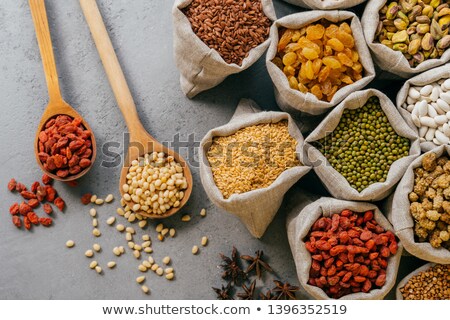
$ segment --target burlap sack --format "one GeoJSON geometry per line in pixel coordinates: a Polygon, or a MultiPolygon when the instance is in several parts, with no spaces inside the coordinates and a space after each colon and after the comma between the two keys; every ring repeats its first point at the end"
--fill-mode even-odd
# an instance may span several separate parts
{"type": "MultiPolygon", "coordinates": [[[[450,64],[445,64],[445,65],[429,70],[414,77],[406,81],[400,90],[397,95],[396,104],[399,111],[402,116],[411,128],[418,132],[418,128],[413,124],[411,117],[411,113],[401,106],[407,99],[409,90],[411,86],[423,86],[440,80],[441,79],[446,79],[450,78],[450,64]]],[[[428,141],[420,143],[421,150],[425,152],[429,151],[436,147],[435,143],[428,141]]]]}
{"type": "Polygon", "coordinates": [[[433,263],[428,263],[415,270],[402,279],[399,283],[396,288],[396,299],[399,300],[404,300],[402,293],[401,294],[400,289],[404,287],[411,278],[415,276],[421,272],[425,271],[435,266],[435,264],[433,263]]]}
{"type": "MultiPolygon", "coordinates": [[[[199,93],[215,86],[222,82],[226,77],[232,74],[238,73],[248,68],[260,58],[269,46],[270,38],[250,51],[248,57],[244,59],[241,66],[226,63],[217,51],[208,47],[193,31],[190,23],[188,19],[181,10],[190,4],[193,0],[176,0],[174,4],[172,12],[173,22],[173,35],[174,57],[176,65],[180,72],[180,82],[182,91],[188,98],[192,98],[199,93]]],[[[264,12],[270,20],[275,21],[276,16],[272,0],[261,0],[264,12]]]]}
{"type": "Polygon", "coordinates": [[[421,73],[432,68],[442,65],[450,60],[450,50],[446,50],[440,59],[432,59],[426,60],[414,68],[410,67],[408,61],[401,52],[393,50],[375,40],[375,34],[379,21],[379,10],[384,6],[387,1],[385,0],[372,0],[367,2],[361,21],[365,38],[373,56],[374,62],[382,69],[404,78],[408,78],[416,74],[421,73]]]}
{"type": "Polygon", "coordinates": [[[309,8],[317,10],[326,10],[343,9],[353,7],[367,0],[283,0],[286,2],[305,8],[309,8]]]}
{"type": "Polygon", "coordinates": [[[364,87],[373,80],[375,76],[375,72],[372,60],[363,35],[361,25],[358,18],[354,13],[346,11],[307,11],[286,16],[274,22],[271,28],[270,37],[272,41],[269,47],[266,57],[266,63],[269,74],[273,82],[276,100],[281,109],[287,112],[296,112],[300,111],[315,115],[321,114],[326,112],[331,108],[335,106],[351,93],[364,87]],[[335,23],[350,20],[349,24],[352,30],[355,42],[355,46],[359,54],[361,63],[364,69],[364,75],[362,79],[337,91],[330,102],[322,101],[318,100],[314,95],[309,92],[305,94],[297,90],[291,89],[286,75],[272,62],[277,53],[277,48],[279,40],[279,29],[284,27],[288,28],[297,29],[317,21],[323,18],[335,23]]]}
{"type": "Polygon", "coordinates": [[[388,216],[394,227],[396,234],[402,242],[406,251],[420,259],[432,262],[444,264],[450,264],[450,251],[444,248],[433,248],[429,242],[420,243],[415,241],[414,232],[414,221],[410,213],[410,202],[408,198],[409,193],[413,190],[414,182],[414,169],[421,166],[422,160],[425,154],[432,152],[436,153],[438,157],[442,155],[450,155],[450,146],[439,146],[415,159],[408,167],[395,192],[391,207],[391,208],[388,212],[388,216]]]}
{"type": "MultiPolygon", "coordinates": [[[[328,217],[345,209],[349,209],[356,212],[364,212],[369,210],[373,210],[375,219],[384,229],[393,231],[393,228],[388,221],[383,215],[376,205],[362,202],[354,202],[323,197],[318,200],[305,206],[301,211],[294,211],[289,214],[287,220],[287,228],[288,238],[296,267],[298,279],[303,289],[316,299],[331,299],[322,289],[308,284],[311,265],[311,256],[305,247],[304,239],[307,235],[315,221],[323,216],[328,217]]],[[[386,272],[386,284],[380,289],[374,289],[367,293],[354,293],[341,297],[342,300],[368,300],[383,299],[390,291],[395,284],[401,256],[402,249],[402,245],[399,241],[397,254],[388,258],[388,266],[386,272]]]]}
{"type": "Polygon", "coordinates": [[[305,139],[305,148],[307,161],[308,165],[312,166],[326,188],[335,198],[348,200],[363,201],[378,201],[388,196],[402,176],[408,166],[420,153],[419,139],[417,133],[409,127],[400,115],[395,107],[388,97],[379,91],[374,89],[370,89],[363,91],[358,91],[351,94],[340,104],[328,114],[318,127],[305,139]],[[408,138],[411,142],[411,146],[409,156],[401,158],[392,164],[385,182],[371,184],[360,193],[356,189],[352,188],[346,179],[337,171],[333,168],[323,154],[311,144],[312,142],[317,141],[331,133],[337,127],[345,109],[357,109],[364,105],[371,96],[378,96],[382,108],[394,130],[401,136],[408,138]]]}
{"type": "Polygon", "coordinates": [[[303,159],[301,158],[304,141],[301,133],[297,126],[289,114],[281,112],[262,112],[256,104],[250,100],[241,100],[233,117],[229,123],[220,127],[210,130],[202,140],[200,147],[200,175],[203,186],[208,196],[213,203],[219,207],[239,217],[253,236],[258,238],[262,237],[281,205],[284,195],[291,187],[295,183],[312,168],[303,165],[286,170],[267,188],[259,189],[240,194],[233,194],[227,200],[223,197],[221,192],[215,184],[210,166],[206,155],[211,145],[213,138],[217,136],[228,136],[245,127],[262,123],[274,123],[284,120],[288,120],[288,129],[291,136],[298,141],[297,150],[299,160],[303,163],[303,159]]]}

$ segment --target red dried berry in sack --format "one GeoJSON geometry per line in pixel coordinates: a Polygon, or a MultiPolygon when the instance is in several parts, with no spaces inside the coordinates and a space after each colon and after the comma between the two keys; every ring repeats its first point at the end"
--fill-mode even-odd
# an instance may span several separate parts
{"type": "Polygon", "coordinates": [[[36,214],[36,213],[32,211],[27,214],[27,217],[32,224],[37,225],[39,224],[39,218],[36,214]]]}
{"type": "Polygon", "coordinates": [[[11,215],[17,215],[19,212],[19,205],[18,203],[14,203],[10,208],[9,211],[11,215]]]}
{"type": "Polygon", "coordinates": [[[47,188],[43,186],[39,186],[36,193],[37,199],[41,202],[43,202],[46,198],[47,193],[46,189],[47,188]]]}
{"type": "Polygon", "coordinates": [[[24,223],[24,227],[28,230],[32,229],[31,228],[31,223],[27,217],[25,216],[23,221],[24,223]]]}
{"type": "Polygon", "coordinates": [[[23,191],[20,193],[23,198],[27,200],[34,199],[36,199],[37,198],[35,194],[33,192],[27,191],[23,191]]]}
{"type": "Polygon", "coordinates": [[[36,181],[36,182],[33,183],[31,187],[31,192],[36,193],[37,189],[40,185],[40,183],[36,181]]]}
{"type": "Polygon", "coordinates": [[[23,202],[19,205],[19,213],[24,216],[26,216],[30,211],[31,213],[32,209],[27,203],[23,202]]]}
{"type": "Polygon", "coordinates": [[[18,228],[20,228],[22,224],[21,221],[20,217],[18,216],[13,216],[12,219],[13,224],[18,228]]]}
{"type": "Polygon", "coordinates": [[[88,205],[91,201],[90,202],[92,195],[91,193],[87,193],[85,194],[81,197],[81,201],[83,205],[88,205]]]}
{"type": "Polygon", "coordinates": [[[13,177],[8,183],[8,190],[12,192],[16,189],[17,183],[15,179],[13,177]]]}
{"type": "Polygon", "coordinates": [[[65,203],[62,198],[59,197],[54,200],[54,202],[55,206],[61,211],[63,211],[65,206],[65,203]]]}
{"type": "Polygon", "coordinates": [[[45,186],[46,196],[46,200],[49,202],[53,202],[55,200],[56,196],[56,190],[51,186],[47,185],[45,186]]]}
{"type": "Polygon", "coordinates": [[[16,191],[20,192],[28,190],[27,189],[25,185],[21,183],[17,183],[16,187],[16,191]]]}
{"type": "Polygon", "coordinates": [[[43,217],[39,218],[39,220],[40,224],[46,227],[51,226],[52,224],[52,219],[48,217],[43,217]]]}
{"type": "Polygon", "coordinates": [[[43,205],[43,209],[45,213],[50,215],[53,211],[52,206],[49,204],[47,203],[43,205]]]}
{"type": "Polygon", "coordinates": [[[38,207],[40,202],[38,202],[40,201],[36,199],[32,199],[28,201],[28,205],[32,208],[36,208],[38,207]]]}

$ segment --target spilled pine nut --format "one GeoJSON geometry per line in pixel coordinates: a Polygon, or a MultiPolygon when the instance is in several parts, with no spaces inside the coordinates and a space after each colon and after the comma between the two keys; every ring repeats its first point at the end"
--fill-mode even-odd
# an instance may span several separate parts
{"type": "Polygon", "coordinates": [[[136,259],[139,259],[141,255],[140,252],[141,251],[135,250],[134,249],[133,254],[136,259]]]}
{"type": "Polygon", "coordinates": [[[150,257],[149,255],[148,260],[151,264],[155,264],[153,263],[155,262],[153,257],[151,255],[150,257]]]}
{"type": "Polygon", "coordinates": [[[140,228],[144,228],[147,224],[147,220],[141,220],[138,224],[140,228]]]}
{"type": "Polygon", "coordinates": [[[194,245],[192,249],[192,254],[196,255],[197,254],[199,250],[198,246],[194,245]]]}
{"type": "Polygon", "coordinates": [[[94,244],[93,247],[94,251],[99,252],[101,250],[101,246],[98,244],[94,244]]]}
{"type": "Polygon", "coordinates": [[[175,237],[176,233],[176,230],[173,228],[172,227],[169,231],[169,235],[172,237],[175,237]]]}
{"type": "Polygon", "coordinates": [[[128,243],[128,247],[131,249],[135,249],[134,248],[135,243],[133,241],[129,241],[128,243]]]}
{"type": "Polygon", "coordinates": [[[95,208],[91,208],[89,212],[90,216],[92,217],[96,217],[96,215],[97,213],[95,208]]]}
{"type": "Polygon", "coordinates": [[[131,233],[127,232],[126,235],[126,237],[125,237],[127,241],[132,241],[133,239],[133,237],[131,233]]]}
{"type": "Polygon", "coordinates": [[[136,278],[136,282],[140,284],[141,283],[145,281],[146,277],[144,276],[140,276],[136,278]]]}
{"type": "Polygon", "coordinates": [[[139,271],[143,272],[147,272],[147,267],[143,266],[145,265],[140,264],[138,267],[139,271]]]}
{"type": "Polygon", "coordinates": [[[90,203],[95,203],[95,202],[97,199],[97,195],[92,195],[90,201],[92,202],[90,203]]]}
{"type": "Polygon", "coordinates": [[[116,228],[119,232],[123,232],[125,229],[124,225],[120,224],[119,223],[116,227],[116,228]]]}
{"type": "Polygon", "coordinates": [[[98,265],[98,262],[96,261],[92,261],[89,266],[92,270],[93,269],[98,265]]]}
{"type": "Polygon", "coordinates": [[[92,222],[92,226],[95,227],[99,226],[98,225],[98,220],[95,218],[93,218],[92,222]]]}
{"type": "Polygon", "coordinates": [[[190,215],[185,215],[180,219],[184,222],[189,222],[191,219],[190,215]]]}
{"type": "Polygon", "coordinates": [[[150,236],[147,234],[146,234],[142,236],[142,240],[145,241],[149,241],[150,240],[150,236]]]}
{"type": "Polygon", "coordinates": [[[170,268],[166,268],[165,271],[166,274],[173,273],[174,271],[174,270],[171,266],[170,268]]]}
{"type": "Polygon", "coordinates": [[[151,268],[152,265],[149,261],[145,260],[142,262],[142,266],[143,265],[147,268],[151,268]]]}
{"type": "Polygon", "coordinates": [[[164,227],[165,226],[161,223],[157,225],[156,228],[156,232],[158,232],[158,233],[162,231],[164,227]]]}
{"type": "Polygon", "coordinates": [[[73,240],[68,240],[66,243],[66,247],[70,248],[74,247],[75,244],[73,240]]]}
{"type": "Polygon", "coordinates": [[[117,214],[121,216],[124,216],[125,213],[123,209],[122,208],[118,208],[117,210],[117,214]]]}
{"type": "Polygon", "coordinates": [[[153,251],[154,250],[150,247],[145,247],[144,250],[144,252],[148,253],[152,253],[153,251]]]}
{"type": "Polygon", "coordinates": [[[112,261],[109,261],[107,264],[108,268],[112,269],[113,268],[116,266],[116,262],[112,261]]]}
{"type": "Polygon", "coordinates": [[[129,223],[130,222],[134,222],[136,219],[136,217],[134,213],[131,213],[129,217],[128,218],[129,223]]]}
{"type": "Polygon", "coordinates": [[[144,248],[149,247],[151,245],[151,241],[146,241],[144,242],[140,245],[144,248]]]}
{"type": "Polygon", "coordinates": [[[117,256],[120,256],[121,254],[121,252],[119,248],[118,247],[114,247],[113,249],[113,253],[117,256]]]}
{"type": "Polygon", "coordinates": [[[158,269],[157,267],[156,273],[158,276],[162,276],[164,273],[163,269],[160,267],[158,269]]]}
{"type": "Polygon", "coordinates": [[[156,271],[159,267],[159,265],[158,264],[154,264],[151,266],[151,270],[154,271],[156,271]]]}
{"type": "Polygon", "coordinates": [[[94,253],[92,250],[88,250],[85,252],[85,256],[89,258],[93,257],[94,253]]]}
{"type": "Polygon", "coordinates": [[[171,262],[171,258],[168,256],[167,256],[163,258],[162,262],[166,265],[167,265],[171,262]]]}
{"type": "Polygon", "coordinates": [[[201,216],[204,217],[206,216],[206,210],[207,209],[203,208],[200,213],[201,216]]]}
{"type": "Polygon", "coordinates": [[[132,235],[135,234],[135,231],[133,227],[127,227],[126,230],[126,232],[128,232],[132,234],[132,235]]]}
{"type": "Polygon", "coordinates": [[[208,243],[208,239],[205,235],[204,237],[202,237],[201,241],[201,245],[204,246],[206,246],[208,243]]]}
{"type": "Polygon", "coordinates": [[[167,274],[166,274],[165,278],[168,280],[173,280],[174,278],[174,273],[169,273],[167,274]]]}
{"type": "Polygon", "coordinates": [[[115,224],[114,223],[116,219],[115,217],[111,217],[107,219],[106,223],[109,225],[115,224]]]}
{"type": "Polygon", "coordinates": [[[102,273],[102,268],[101,267],[97,265],[95,268],[95,270],[98,274],[102,273]]]}
{"type": "Polygon", "coordinates": [[[95,200],[95,204],[98,205],[102,205],[104,202],[104,200],[99,198],[95,200]]]}
{"type": "Polygon", "coordinates": [[[99,229],[95,228],[94,228],[92,232],[92,234],[96,237],[100,237],[101,235],[101,233],[99,229]]]}
{"type": "Polygon", "coordinates": [[[149,288],[147,286],[143,285],[141,288],[144,293],[147,294],[149,293],[149,288]]]}
{"type": "Polygon", "coordinates": [[[105,202],[108,203],[112,202],[114,200],[114,196],[111,194],[110,194],[105,198],[105,202]]]}

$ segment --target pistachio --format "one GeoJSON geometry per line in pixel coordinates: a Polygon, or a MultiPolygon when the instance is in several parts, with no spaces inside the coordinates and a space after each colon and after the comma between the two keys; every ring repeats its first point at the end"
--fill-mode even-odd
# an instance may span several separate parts
{"type": "Polygon", "coordinates": [[[376,37],[378,37],[381,33],[383,29],[383,22],[381,21],[379,21],[377,27],[375,34],[376,37]]]}
{"type": "Polygon", "coordinates": [[[449,27],[450,23],[450,14],[444,16],[439,19],[439,24],[442,30],[443,29],[447,29],[449,27]]]}
{"type": "Polygon", "coordinates": [[[426,51],[431,50],[434,44],[434,41],[430,33],[426,33],[423,38],[421,42],[421,44],[422,48],[426,51]]]}
{"type": "Polygon", "coordinates": [[[408,24],[404,21],[401,19],[398,18],[394,20],[394,24],[397,29],[400,30],[406,30],[408,26],[408,24]]]}
{"type": "Polygon", "coordinates": [[[415,60],[417,64],[419,64],[425,60],[424,56],[422,52],[419,52],[413,55],[414,62],[415,60]]]}
{"type": "Polygon", "coordinates": [[[448,48],[450,44],[450,35],[445,35],[443,38],[438,41],[437,46],[438,49],[443,50],[448,48]]]}
{"type": "Polygon", "coordinates": [[[430,26],[427,24],[419,24],[416,28],[416,32],[419,34],[425,34],[430,31],[430,26]]]}
{"type": "Polygon", "coordinates": [[[430,22],[430,18],[428,16],[422,15],[420,16],[419,16],[414,20],[416,21],[420,24],[429,24],[430,22]]]}
{"type": "Polygon", "coordinates": [[[403,43],[407,41],[408,39],[408,35],[405,29],[401,31],[397,32],[392,36],[392,41],[394,44],[399,43],[403,43]]]}
{"type": "Polygon", "coordinates": [[[422,14],[428,16],[430,18],[432,18],[433,17],[434,9],[433,7],[429,5],[425,5],[422,11],[422,14]]]}
{"type": "Polygon", "coordinates": [[[406,53],[408,49],[408,45],[407,45],[404,43],[397,43],[393,45],[393,50],[403,52],[401,53],[406,53]]]}
{"type": "Polygon", "coordinates": [[[419,5],[417,5],[413,7],[412,11],[408,14],[408,18],[410,22],[411,22],[415,21],[416,17],[420,16],[422,13],[422,7],[419,5]]]}
{"type": "Polygon", "coordinates": [[[448,3],[444,3],[440,5],[436,8],[436,11],[440,12],[441,10],[445,8],[449,8],[449,4],[448,3]]]}
{"type": "Polygon", "coordinates": [[[411,41],[408,47],[408,53],[412,55],[413,55],[418,52],[419,48],[420,50],[421,43],[421,39],[415,39],[411,41]]]}
{"type": "Polygon", "coordinates": [[[394,47],[393,46],[392,41],[388,40],[383,40],[381,43],[385,45],[390,48],[394,47]]]}
{"type": "Polygon", "coordinates": [[[442,9],[438,11],[438,17],[442,17],[443,16],[448,15],[450,14],[450,10],[447,6],[446,8],[442,8],[442,9]]]}
{"type": "Polygon", "coordinates": [[[438,50],[435,48],[434,48],[431,53],[429,57],[429,58],[434,59],[438,57],[439,55],[438,50]]]}
{"type": "Polygon", "coordinates": [[[409,26],[407,30],[407,34],[410,35],[411,35],[415,34],[416,30],[416,26],[409,26]]]}
{"type": "Polygon", "coordinates": [[[440,5],[441,1],[442,0],[431,0],[430,3],[430,5],[434,8],[436,8],[440,5]]]}
{"type": "Polygon", "coordinates": [[[413,6],[412,4],[405,0],[401,0],[399,1],[400,3],[401,8],[402,6],[402,11],[407,13],[408,12],[412,10],[413,6]]]}
{"type": "Polygon", "coordinates": [[[409,24],[409,21],[410,23],[408,16],[407,18],[406,14],[401,11],[399,11],[397,15],[397,18],[399,18],[405,22],[405,23],[409,24]]]}
{"type": "Polygon", "coordinates": [[[443,34],[442,29],[437,21],[433,19],[431,22],[431,26],[430,28],[431,34],[434,40],[438,40],[442,38],[443,34]]]}
{"type": "Polygon", "coordinates": [[[387,9],[386,16],[387,19],[391,20],[395,19],[399,10],[399,7],[397,2],[394,2],[390,3],[387,9]]]}
{"type": "Polygon", "coordinates": [[[380,13],[382,14],[386,14],[386,13],[388,9],[387,5],[385,5],[380,9],[380,13]]]}

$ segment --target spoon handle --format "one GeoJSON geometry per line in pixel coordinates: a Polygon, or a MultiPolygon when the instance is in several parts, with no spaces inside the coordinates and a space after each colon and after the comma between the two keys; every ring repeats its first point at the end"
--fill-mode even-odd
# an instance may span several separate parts
{"type": "Polygon", "coordinates": [[[29,0],[29,4],[31,12],[40,51],[46,79],[50,102],[57,102],[62,101],[58,79],[58,76],[55,61],[52,45],[50,33],[44,0],[29,0]]]}
{"type": "Polygon", "coordinates": [[[150,137],[142,125],[137,112],[135,104],[115,52],[98,7],[95,0],[80,0],[80,4],[94,41],[116,99],[119,107],[124,117],[130,133],[130,141],[140,141],[143,136],[150,137]]]}

